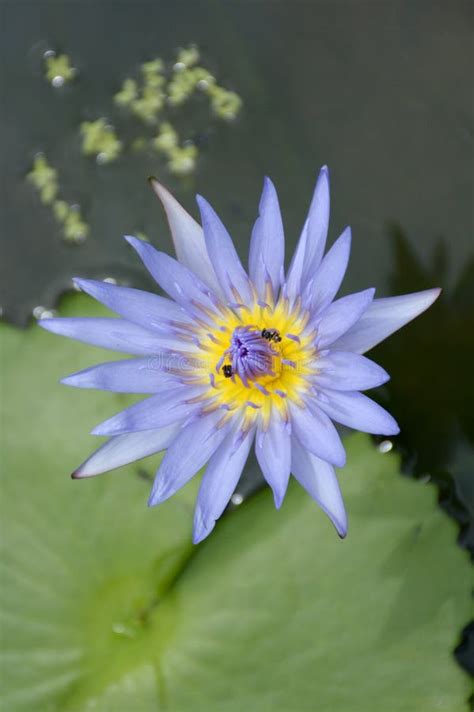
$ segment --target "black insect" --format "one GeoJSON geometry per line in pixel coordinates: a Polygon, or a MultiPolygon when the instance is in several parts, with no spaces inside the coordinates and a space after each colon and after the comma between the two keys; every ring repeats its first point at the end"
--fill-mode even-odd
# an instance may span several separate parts
{"type": "Polygon", "coordinates": [[[232,375],[232,366],[229,364],[227,364],[222,367],[222,369],[223,373],[226,378],[230,378],[232,375]]]}
{"type": "Polygon", "coordinates": [[[269,330],[264,328],[261,333],[261,336],[270,341],[279,342],[283,341],[277,329],[271,329],[269,330]]]}

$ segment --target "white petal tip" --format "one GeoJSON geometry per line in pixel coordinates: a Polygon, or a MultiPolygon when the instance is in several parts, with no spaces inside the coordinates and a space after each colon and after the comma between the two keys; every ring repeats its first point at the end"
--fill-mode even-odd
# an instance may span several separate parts
{"type": "Polygon", "coordinates": [[[436,301],[443,291],[442,288],[434,288],[430,290],[427,290],[432,293],[432,300],[431,304],[435,302],[433,301],[436,301]]]}
{"type": "Polygon", "coordinates": [[[84,479],[93,477],[103,473],[104,470],[97,471],[93,469],[88,471],[87,465],[87,461],[80,466],[75,471],[71,473],[70,477],[74,480],[84,479]]]}
{"type": "Polygon", "coordinates": [[[166,206],[170,199],[174,199],[170,192],[160,183],[156,177],[151,176],[147,179],[154,192],[157,196],[161,202],[164,208],[166,209],[166,206]]]}
{"type": "Polygon", "coordinates": [[[324,179],[327,182],[329,182],[329,170],[327,165],[323,165],[320,170],[318,178],[318,180],[324,179]]]}

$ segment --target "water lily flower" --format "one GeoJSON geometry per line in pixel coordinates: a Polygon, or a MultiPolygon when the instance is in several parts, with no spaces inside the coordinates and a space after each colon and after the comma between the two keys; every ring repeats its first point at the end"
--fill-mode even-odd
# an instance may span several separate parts
{"type": "Polygon", "coordinates": [[[333,421],[367,433],[391,436],[400,431],[392,415],[360,391],[380,386],[390,378],[385,370],[362,354],[426,310],[439,297],[439,288],[396,297],[374,299],[374,288],[336,299],[349,259],[352,232],[347,228],[324,255],[329,221],[329,179],[327,167],[321,168],[309,212],[287,273],[284,268],[284,231],[277,195],[271,180],[265,179],[257,218],[251,237],[248,272],[242,265],[231,238],[215,210],[198,195],[202,228],[155,178],[151,182],[166,211],[177,255],[176,260],[135,237],[126,237],[160,287],[169,297],[98,281],[76,279],[77,286],[116,313],[120,318],[52,318],[39,321],[45,329],[86,343],[132,354],[135,358],[102,364],[69,376],[61,382],[72,386],[150,395],[97,426],[91,433],[110,438],[72,474],[75,478],[88,478],[166,449],[148,500],[151,507],[168,499],[205,466],[194,515],[194,543],[200,542],[211,532],[233,494],[253,443],[262,474],[272,489],[277,509],[282,505],[291,473],[325,512],[342,538],[347,533],[347,518],[334,468],[345,466],[345,450],[333,421]]]}

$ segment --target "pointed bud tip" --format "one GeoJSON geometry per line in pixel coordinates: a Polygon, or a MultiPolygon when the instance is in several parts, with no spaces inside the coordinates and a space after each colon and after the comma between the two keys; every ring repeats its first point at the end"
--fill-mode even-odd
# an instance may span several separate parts
{"type": "Polygon", "coordinates": [[[168,195],[169,195],[168,191],[162,183],[154,176],[149,176],[147,180],[150,186],[159,199],[163,203],[168,195]]]}

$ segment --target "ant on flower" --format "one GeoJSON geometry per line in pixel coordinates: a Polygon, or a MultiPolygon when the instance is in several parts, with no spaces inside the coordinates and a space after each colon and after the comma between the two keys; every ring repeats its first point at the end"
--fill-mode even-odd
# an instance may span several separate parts
{"type": "Polygon", "coordinates": [[[277,329],[272,329],[268,330],[264,328],[261,333],[261,336],[269,341],[279,342],[283,341],[277,329]]]}

